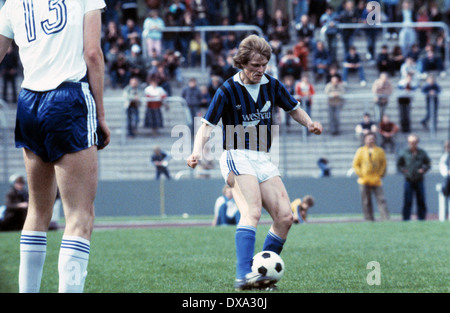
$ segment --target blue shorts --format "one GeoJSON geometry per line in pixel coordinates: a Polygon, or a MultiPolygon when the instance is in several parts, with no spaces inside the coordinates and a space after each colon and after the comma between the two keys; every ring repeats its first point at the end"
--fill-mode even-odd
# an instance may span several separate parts
{"type": "Polygon", "coordinates": [[[53,90],[42,92],[37,92],[24,89],[20,91],[17,110],[15,133],[15,144],[17,148],[27,148],[37,155],[45,162],[54,162],[66,154],[80,151],[95,145],[99,146],[103,145],[103,139],[97,121],[95,102],[89,89],[89,83],[84,82],[65,82],[53,90]]]}

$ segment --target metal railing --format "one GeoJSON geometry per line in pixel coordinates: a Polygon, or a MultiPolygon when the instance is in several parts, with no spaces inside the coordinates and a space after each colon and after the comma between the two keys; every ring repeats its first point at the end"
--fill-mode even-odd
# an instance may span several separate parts
{"type": "MultiPolygon", "coordinates": [[[[340,30],[345,29],[349,29],[362,30],[374,28],[381,29],[383,36],[382,36],[384,41],[386,30],[394,28],[400,29],[408,27],[409,28],[439,28],[444,31],[445,43],[444,42],[445,50],[445,55],[444,66],[447,66],[449,59],[450,55],[448,43],[450,39],[449,34],[450,34],[448,25],[443,22],[411,22],[407,23],[397,22],[382,22],[378,24],[371,25],[360,23],[338,23],[337,26],[340,30]]],[[[327,29],[327,26],[323,26],[320,31],[320,35],[322,39],[325,39],[325,33],[327,29]]]]}
{"type": "MultiPolygon", "coordinates": [[[[201,67],[202,71],[206,71],[206,53],[207,51],[203,49],[203,43],[207,44],[206,37],[206,33],[215,32],[255,32],[260,36],[264,36],[263,31],[258,26],[250,25],[235,25],[231,26],[196,26],[192,27],[188,26],[175,26],[165,27],[160,31],[163,33],[200,33],[201,39],[202,44],[200,45],[201,53],[201,67]]],[[[143,39],[142,44],[143,51],[145,51],[145,55],[148,57],[147,52],[146,43],[143,39]]]]}

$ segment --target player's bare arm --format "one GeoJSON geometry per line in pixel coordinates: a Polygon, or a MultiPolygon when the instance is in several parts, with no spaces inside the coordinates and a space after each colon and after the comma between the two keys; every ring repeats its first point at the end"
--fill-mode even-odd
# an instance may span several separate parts
{"type": "Polygon", "coordinates": [[[312,121],[308,114],[302,109],[300,108],[295,109],[297,110],[292,111],[289,113],[293,119],[302,125],[308,128],[308,131],[314,134],[319,135],[321,134],[323,129],[322,125],[318,122],[316,122],[312,121]]]}
{"type": "Polygon", "coordinates": [[[84,20],[84,55],[88,70],[87,72],[90,88],[96,104],[98,122],[104,137],[104,145],[102,148],[106,147],[110,141],[110,131],[106,122],[103,101],[104,77],[104,59],[102,50],[100,45],[101,39],[101,13],[99,9],[86,13],[84,20]]]}
{"type": "Polygon", "coordinates": [[[187,160],[187,165],[192,168],[196,167],[198,163],[198,161],[201,157],[204,145],[208,140],[210,137],[213,127],[205,123],[202,123],[195,137],[193,151],[192,153],[187,160]]]}
{"type": "Polygon", "coordinates": [[[1,62],[6,54],[9,47],[12,41],[13,40],[2,35],[0,35],[0,62],[1,62]]]}

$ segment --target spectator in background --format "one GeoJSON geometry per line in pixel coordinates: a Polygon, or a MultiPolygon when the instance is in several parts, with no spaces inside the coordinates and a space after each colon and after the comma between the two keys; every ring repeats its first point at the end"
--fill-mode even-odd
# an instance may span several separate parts
{"type": "Polygon", "coordinates": [[[220,87],[223,82],[223,81],[220,76],[215,75],[211,75],[210,78],[210,80],[208,86],[208,91],[211,97],[212,98],[213,98],[215,93],[219,87],[220,87]]]}
{"type": "Polygon", "coordinates": [[[326,84],[325,89],[325,93],[327,94],[328,100],[329,121],[330,129],[332,135],[338,135],[340,126],[340,112],[344,104],[344,97],[343,99],[345,89],[337,76],[332,76],[330,82],[326,84]]]}
{"type": "Polygon", "coordinates": [[[180,52],[178,51],[173,51],[169,50],[164,53],[163,59],[164,57],[164,64],[167,70],[170,79],[175,79],[178,84],[180,85],[183,83],[183,79],[181,70],[180,65],[181,67],[182,58],[183,58],[180,52]]]}
{"type": "Polygon", "coordinates": [[[159,15],[158,10],[150,10],[148,17],[144,20],[143,29],[143,37],[146,43],[147,49],[147,54],[148,56],[152,55],[153,51],[155,51],[157,56],[161,56],[162,50],[162,30],[165,26],[165,22],[159,15]]]}
{"type": "Polygon", "coordinates": [[[230,31],[231,32],[227,32],[227,33],[223,40],[223,48],[225,53],[227,54],[232,53],[234,54],[239,45],[239,41],[237,37],[236,32],[230,31]]]}
{"type": "MultiPolygon", "coordinates": [[[[179,33],[174,31],[164,31],[162,34],[162,43],[163,49],[164,51],[169,50],[175,50],[177,45],[178,45],[178,39],[179,33]]],[[[174,15],[174,14],[169,11],[164,14],[163,18],[165,27],[174,27],[179,26],[175,20],[174,15]]]]}
{"type": "Polygon", "coordinates": [[[196,78],[191,78],[187,86],[183,88],[181,96],[186,100],[187,105],[190,112],[191,119],[190,123],[192,135],[193,133],[194,135],[195,116],[196,118],[201,107],[202,97],[200,90],[198,86],[196,78]]]}
{"type": "Polygon", "coordinates": [[[288,44],[290,41],[290,34],[289,23],[288,19],[284,16],[283,11],[279,9],[277,9],[272,19],[271,20],[271,30],[270,37],[275,36],[280,39],[283,44],[288,44]]]}
{"type": "Polygon", "coordinates": [[[134,138],[136,135],[137,129],[139,122],[139,108],[141,104],[141,92],[139,86],[140,81],[138,77],[131,77],[130,81],[128,86],[126,86],[123,92],[123,96],[125,100],[124,106],[126,110],[127,120],[127,136],[134,138]]]}
{"type": "Polygon", "coordinates": [[[405,61],[401,66],[400,71],[400,80],[405,79],[408,74],[412,76],[412,80],[414,84],[419,85],[420,75],[417,63],[416,63],[412,57],[407,57],[405,61]]]}
{"type": "Polygon", "coordinates": [[[26,182],[24,176],[18,176],[13,180],[12,185],[10,189],[7,193],[5,203],[6,208],[3,214],[3,218],[0,219],[0,231],[18,231],[22,230],[27,215],[28,205],[28,192],[26,188],[26,182]]]}
{"type": "Polygon", "coordinates": [[[399,71],[401,67],[401,66],[405,61],[405,55],[402,49],[399,45],[395,45],[392,50],[391,56],[392,64],[394,71],[399,71]]]}
{"type": "Polygon", "coordinates": [[[419,48],[418,43],[417,45],[416,43],[412,45],[410,50],[408,52],[405,57],[406,58],[410,57],[414,59],[415,63],[416,62],[420,59],[419,58],[421,51],[419,48]]]}
{"type": "Polygon", "coordinates": [[[337,65],[333,63],[329,66],[329,68],[326,76],[325,83],[327,84],[330,82],[332,77],[335,76],[337,77],[339,82],[342,82],[342,76],[339,74],[337,65]]]}
{"type": "Polygon", "coordinates": [[[207,0],[208,15],[209,25],[219,25],[222,18],[221,11],[222,13],[221,3],[222,5],[222,0],[207,0]]]}
{"type": "MultiPolygon", "coordinates": [[[[295,92],[296,86],[296,81],[292,75],[288,75],[284,77],[282,81],[283,83],[290,95],[293,95],[298,101],[298,97],[296,94],[296,90],[295,92]]],[[[288,112],[286,112],[284,113],[285,119],[285,124],[288,128],[290,126],[291,118],[291,117],[288,112]]],[[[280,112],[281,114],[283,113],[281,112],[280,112]]]]}
{"type": "Polygon", "coordinates": [[[102,38],[102,48],[104,52],[105,53],[106,53],[110,50],[113,45],[117,45],[117,48],[119,43],[119,38],[123,37],[122,36],[119,28],[116,22],[112,21],[111,21],[109,22],[108,22],[102,38]]]}
{"type": "Polygon", "coordinates": [[[147,73],[146,65],[146,61],[143,57],[141,53],[141,49],[139,45],[135,44],[133,44],[130,50],[130,55],[127,57],[127,61],[129,65],[129,70],[131,74],[131,76],[135,76],[139,78],[141,82],[142,81],[145,81],[147,73]]]}
{"type": "Polygon", "coordinates": [[[400,123],[401,131],[405,133],[410,132],[411,127],[410,114],[414,92],[417,88],[416,82],[412,78],[412,74],[408,73],[406,77],[400,80],[398,84],[398,88],[401,92],[398,97],[399,112],[400,118],[400,123]]]}
{"type": "MultiPolygon", "coordinates": [[[[359,17],[357,14],[353,0],[345,0],[342,5],[343,9],[339,16],[339,23],[359,23],[359,17]]],[[[350,47],[353,46],[353,42],[355,30],[350,28],[351,29],[342,29],[341,34],[344,46],[344,51],[349,51],[350,47]]]]}
{"type": "Polygon", "coordinates": [[[19,56],[17,52],[17,47],[15,44],[11,44],[8,48],[7,52],[4,57],[2,62],[0,62],[0,72],[3,78],[3,100],[8,103],[8,96],[7,98],[8,89],[8,85],[11,85],[11,91],[12,103],[17,103],[17,97],[16,80],[18,75],[20,62],[19,56]]]}
{"type": "Polygon", "coordinates": [[[201,99],[200,109],[205,109],[210,106],[209,105],[212,98],[209,93],[207,85],[200,85],[199,90],[200,88],[201,99]]]}
{"type": "Polygon", "coordinates": [[[353,168],[358,178],[357,182],[358,182],[361,195],[362,204],[362,208],[365,220],[370,221],[375,221],[372,203],[372,193],[375,197],[380,213],[382,221],[389,219],[389,214],[382,186],[382,179],[386,172],[387,164],[384,150],[376,145],[376,138],[375,133],[369,132],[364,135],[364,145],[356,151],[353,161],[353,168]]]}
{"type": "Polygon", "coordinates": [[[137,0],[120,0],[120,7],[122,15],[122,24],[125,24],[128,19],[133,19],[131,20],[137,21],[138,19],[138,9],[137,0]]]}
{"type": "Polygon", "coordinates": [[[367,86],[366,85],[366,83],[364,70],[360,56],[357,54],[355,46],[351,46],[348,53],[345,58],[343,65],[343,80],[344,84],[347,84],[348,80],[348,74],[352,72],[357,72],[360,80],[360,83],[361,87],[367,86]]]}
{"type": "Polygon", "coordinates": [[[190,42],[194,36],[195,32],[193,31],[195,26],[191,11],[186,10],[183,15],[180,26],[184,27],[188,27],[192,30],[188,32],[179,32],[175,35],[177,35],[177,39],[176,43],[175,50],[180,52],[182,57],[180,65],[186,66],[188,61],[189,53],[189,46],[190,42]]]}
{"type": "Polygon", "coordinates": [[[427,74],[434,71],[439,73],[441,77],[445,77],[446,73],[445,72],[444,66],[441,58],[435,55],[434,50],[434,48],[430,45],[429,44],[426,48],[426,56],[421,59],[420,60],[420,70],[422,77],[423,78],[427,77],[427,74]]]}
{"type": "Polygon", "coordinates": [[[302,65],[300,60],[295,54],[294,56],[293,50],[288,49],[286,53],[281,59],[278,65],[279,69],[280,77],[282,79],[287,76],[293,76],[296,81],[300,78],[302,71],[302,65]]]}
{"type": "Polygon", "coordinates": [[[293,222],[296,224],[302,224],[307,222],[307,217],[309,209],[314,206],[315,200],[312,196],[308,195],[307,195],[302,198],[303,199],[298,198],[292,201],[291,204],[291,208],[293,215],[293,222]]]}
{"type": "Polygon", "coordinates": [[[155,166],[156,172],[156,179],[159,180],[162,174],[166,176],[166,178],[170,180],[171,178],[168,168],[168,162],[170,158],[169,154],[162,150],[160,146],[155,146],[153,152],[153,153],[150,158],[151,163],[155,166]]]}
{"type": "MultiPolygon", "coordinates": [[[[416,30],[417,38],[418,45],[420,50],[424,49],[427,44],[431,34],[431,28],[427,27],[418,27],[414,30],[416,30]]],[[[428,10],[426,5],[422,5],[419,9],[417,13],[417,22],[429,22],[428,10]]]]}
{"type": "Polygon", "coordinates": [[[118,87],[123,89],[129,82],[131,75],[130,71],[130,67],[126,57],[124,53],[120,52],[117,57],[117,59],[112,62],[110,69],[111,86],[114,89],[118,87]]]}
{"type": "Polygon", "coordinates": [[[144,91],[146,98],[147,103],[147,107],[145,119],[144,126],[152,129],[152,135],[154,136],[158,135],[158,129],[163,127],[163,118],[161,110],[164,100],[167,96],[166,92],[163,88],[158,85],[158,81],[156,77],[152,76],[149,79],[149,84],[144,91]]]}
{"type": "Polygon", "coordinates": [[[301,23],[300,22],[301,18],[303,15],[307,15],[309,12],[309,4],[310,0],[293,0],[294,10],[294,20],[295,24],[301,23]]]}
{"type": "Polygon", "coordinates": [[[155,77],[158,83],[158,86],[162,87],[166,92],[168,96],[172,95],[170,83],[170,79],[171,79],[168,69],[166,67],[165,61],[163,60],[159,61],[155,60],[153,61],[152,62],[152,66],[149,71],[147,76],[149,79],[152,75],[153,76],[155,77]]]}
{"type": "Polygon", "coordinates": [[[422,92],[424,93],[426,100],[426,116],[422,119],[421,123],[424,128],[428,129],[428,122],[431,116],[432,120],[432,128],[435,132],[437,129],[438,115],[439,99],[439,95],[441,91],[440,85],[435,81],[435,77],[433,75],[429,74],[426,80],[426,84],[422,88],[422,92]]]}
{"type": "Polygon", "coordinates": [[[391,146],[390,147],[389,152],[391,153],[395,152],[395,148],[396,148],[394,139],[399,130],[398,126],[393,122],[391,121],[389,116],[386,114],[384,114],[379,124],[378,129],[381,138],[381,142],[380,146],[386,151],[387,151],[387,145],[391,146]]]}
{"type": "Polygon", "coordinates": [[[219,56],[225,58],[224,47],[222,38],[219,33],[214,33],[208,42],[208,55],[207,53],[208,59],[208,64],[212,65],[217,64],[219,56]]]}
{"type": "Polygon", "coordinates": [[[402,22],[404,24],[399,33],[399,44],[402,50],[403,55],[406,55],[409,50],[410,50],[412,45],[417,42],[417,35],[415,29],[410,26],[410,23],[416,21],[415,15],[413,11],[413,1],[409,0],[404,0],[402,3],[402,8],[400,13],[397,18],[398,22],[402,22]]]}
{"type": "Polygon", "coordinates": [[[405,178],[404,187],[404,194],[402,214],[404,222],[410,220],[413,200],[413,195],[416,194],[417,208],[417,214],[418,220],[425,220],[426,218],[427,210],[425,192],[424,176],[431,167],[431,161],[427,153],[422,149],[418,147],[419,139],[417,135],[412,134],[407,137],[408,143],[408,147],[399,156],[397,160],[397,168],[399,172],[403,174],[405,178]]]}
{"type": "Polygon", "coordinates": [[[325,13],[320,17],[320,26],[325,28],[325,35],[327,40],[327,44],[328,50],[330,54],[330,62],[331,64],[336,62],[337,44],[336,38],[339,31],[338,26],[337,28],[339,16],[334,10],[332,6],[327,6],[325,13]]]}
{"type": "Polygon", "coordinates": [[[208,1],[206,0],[192,0],[191,2],[190,0],[190,5],[193,15],[194,25],[197,26],[205,26],[209,25],[208,16],[208,1]]]}
{"type": "Polygon", "coordinates": [[[103,12],[102,17],[102,23],[103,25],[107,25],[110,21],[112,21],[118,24],[119,23],[119,19],[118,14],[120,10],[120,5],[119,0],[105,0],[106,6],[108,9],[103,12]]]}
{"type": "Polygon", "coordinates": [[[371,133],[375,134],[377,131],[377,123],[372,120],[370,115],[369,113],[365,113],[364,112],[362,121],[356,125],[355,129],[355,133],[357,137],[360,141],[362,146],[365,142],[365,138],[366,134],[371,133]]]}
{"type": "Polygon", "coordinates": [[[184,3],[180,0],[173,0],[168,9],[168,10],[172,15],[177,26],[180,26],[182,22],[183,16],[187,9],[184,3]]]}
{"type": "Polygon", "coordinates": [[[240,214],[232,195],[231,189],[228,185],[224,185],[222,192],[222,195],[216,199],[214,210],[214,218],[211,226],[235,225],[237,225],[240,219],[240,214]]]}
{"type": "Polygon", "coordinates": [[[315,89],[313,85],[311,84],[309,79],[308,74],[304,73],[302,76],[301,80],[296,84],[295,89],[296,98],[299,98],[302,105],[302,107],[311,118],[311,116],[312,98],[315,93],[315,89]]]}
{"type": "Polygon", "coordinates": [[[302,70],[303,71],[304,69],[304,71],[308,70],[309,58],[309,49],[307,44],[301,40],[293,47],[293,54],[298,58],[299,58],[302,70]]]}
{"type": "Polygon", "coordinates": [[[313,50],[315,45],[314,34],[315,29],[314,24],[310,23],[309,16],[304,14],[301,18],[300,23],[296,24],[295,26],[297,33],[297,39],[305,44],[308,49],[309,50],[313,50]]]}
{"type": "Polygon", "coordinates": [[[126,24],[121,26],[121,34],[125,41],[125,43],[128,49],[130,49],[134,43],[135,44],[141,45],[142,39],[142,30],[139,25],[137,25],[135,20],[134,20],[130,18],[126,20],[126,24]]]}
{"type": "Polygon", "coordinates": [[[271,22],[268,16],[263,8],[258,8],[256,11],[256,16],[251,20],[250,24],[260,27],[265,37],[267,37],[269,33],[269,28],[271,24],[271,22]]]}
{"type": "Polygon", "coordinates": [[[195,33],[195,34],[189,45],[189,51],[188,64],[192,67],[194,67],[200,64],[202,51],[207,52],[207,46],[206,42],[202,41],[200,33],[195,33]]]}
{"type": "Polygon", "coordinates": [[[329,52],[325,47],[323,41],[317,41],[316,43],[316,47],[313,53],[313,71],[315,75],[315,78],[316,82],[321,79],[324,78],[327,72],[330,65],[330,56],[329,52]]]}
{"type": "Polygon", "coordinates": [[[375,80],[372,86],[372,92],[375,96],[374,100],[375,104],[375,110],[376,114],[375,117],[377,121],[380,121],[382,116],[384,113],[389,103],[389,98],[393,92],[393,88],[392,84],[389,79],[388,74],[384,72],[379,75],[379,78],[375,80]]]}
{"type": "Polygon", "coordinates": [[[393,66],[391,57],[387,45],[383,45],[380,52],[377,56],[376,63],[379,74],[383,72],[386,72],[393,76],[395,75],[395,71],[393,66]]]}
{"type": "Polygon", "coordinates": [[[317,164],[320,170],[319,177],[330,177],[331,175],[331,168],[330,168],[328,159],[322,157],[318,159],[317,164]]]}
{"type": "MultiPolygon", "coordinates": [[[[388,23],[389,22],[396,22],[397,16],[397,9],[399,0],[383,0],[384,8],[388,23]]],[[[388,28],[386,35],[386,39],[397,39],[397,34],[395,30],[395,28],[388,28]]]]}

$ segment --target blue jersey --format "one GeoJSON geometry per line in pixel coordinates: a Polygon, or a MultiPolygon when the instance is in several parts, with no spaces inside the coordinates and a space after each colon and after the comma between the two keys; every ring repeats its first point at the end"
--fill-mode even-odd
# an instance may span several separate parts
{"type": "Polygon", "coordinates": [[[248,85],[243,85],[238,73],[229,79],[217,90],[203,119],[203,121],[210,125],[217,125],[222,118],[223,128],[223,147],[225,150],[236,149],[244,149],[269,152],[272,140],[272,124],[276,105],[288,112],[297,109],[300,104],[288,91],[283,84],[273,77],[269,75],[265,74],[262,79],[260,84],[248,85]]]}

